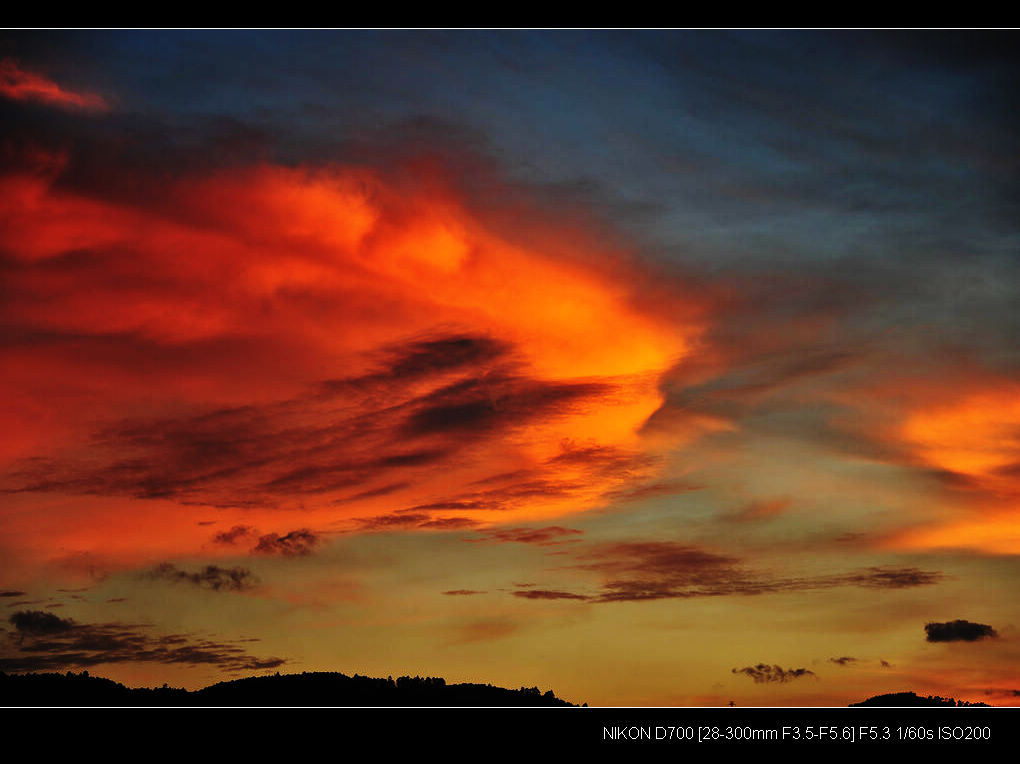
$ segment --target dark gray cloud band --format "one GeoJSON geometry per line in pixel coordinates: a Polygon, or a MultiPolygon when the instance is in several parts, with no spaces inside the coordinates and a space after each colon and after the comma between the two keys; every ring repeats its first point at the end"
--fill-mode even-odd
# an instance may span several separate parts
{"type": "Polygon", "coordinates": [[[54,671],[108,664],[144,662],[196,666],[214,666],[226,672],[252,671],[277,667],[287,662],[282,658],[253,656],[237,642],[219,641],[188,634],[157,634],[150,625],[115,622],[96,624],[80,623],[72,619],[64,619],[42,611],[19,611],[8,618],[15,630],[0,638],[0,670],[11,672],[33,672],[54,671]]]}

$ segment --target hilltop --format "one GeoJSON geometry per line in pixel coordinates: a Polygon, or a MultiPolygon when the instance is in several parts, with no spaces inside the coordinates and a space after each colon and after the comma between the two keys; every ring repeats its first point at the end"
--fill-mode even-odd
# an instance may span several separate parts
{"type": "Polygon", "coordinates": [[[913,692],[899,692],[873,696],[861,702],[848,704],[852,707],[988,707],[989,703],[971,702],[938,696],[919,696],[913,692]]]}
{"type": "Polygon", "coordinates": [[[493,706],[512,707],[571,706],[575,705],[556,697],[551,690],[543,693],[536,687],[513,690],[486,684],[449,684],[441,677],[422,677],[376,678],[332,672],[318,672],[250,677],[217,683],[195,691],[165,686],[158,688],[131,688],[109,679],[91,676],[85,671],[80,673],[18,674],[0,673],[0,706],[333,706],[364,707],[368,706],[479,707],[493,706]]]}

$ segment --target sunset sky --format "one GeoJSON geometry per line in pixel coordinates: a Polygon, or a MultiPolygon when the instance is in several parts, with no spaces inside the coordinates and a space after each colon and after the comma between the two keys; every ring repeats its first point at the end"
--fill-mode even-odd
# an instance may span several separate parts
{"type": "Polygon", "coordinates": [[[1020,43],[1015,32],[199,31],[3,31],[0,50],[0,671],[88,671],[129,685],[197,687],[250,674],[325,671],[536,687],[590,705],[846,705],[879,693],[909,691],[1020,706],[1020,262],[1020,43]]]}

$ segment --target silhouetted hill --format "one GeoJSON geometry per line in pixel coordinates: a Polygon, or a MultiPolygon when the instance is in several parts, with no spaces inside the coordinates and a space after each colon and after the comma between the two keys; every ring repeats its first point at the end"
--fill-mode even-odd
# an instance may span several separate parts
{"type": "Polygon", "coordinates": [[[447,684],[443,678],[404,677],[384,679],[330,672],[322,672],[252,677],[217,683],[197,691],[172,688],[130,688],[108,679],[90,676],[87,671],[80,674],[0,674],[0,706],[386,706],[528,706],[569,706],[573,705],[556,697],[551,690],[543,694],[537,687],[512,690],[485,684],[447,684]]]}
{"type": "Polygon", "coordinates": [[[852,707],[978,707],[989,707],[988,703],[970,702],[937,696],[919,696],[912,692],[902,692],[879,695],[871,697],[862,702],[849,704],[852,707]]]}

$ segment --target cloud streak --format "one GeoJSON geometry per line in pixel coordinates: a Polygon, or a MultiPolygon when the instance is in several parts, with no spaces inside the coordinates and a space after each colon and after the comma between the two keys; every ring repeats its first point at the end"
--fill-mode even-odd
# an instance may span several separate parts
{"type": "Polygon", "coordinates": [[[589,599],[587,596],[569,592],[552,590],[533,589],[529,588],[512,592],[514,596],[524,599],[535,600],[578,600],[585,601],[589,599]]]}
{"type": "MultiPolygon", "coordinates": [[[[798,577],[781,576],[748,568],[739,558],[676,542],[638,542],[608,543],[574,553],[575,563],[568,568],[598,573],[602,579],[600,590],[595,594],[553,592],[558,596],[598,603],[627,602],[730,596],[749,596],[850,587],[880,590],[904,589],[938,584],[944,577],[942,573],[910,567],[878,566],[842,573],[798,577]]],[[[514,592],[515,596],[540,600],[544,595],[531,596],[526,592],[514,592]]]]}
{"type": "Polygon", "coordinates": [[[120,623],[87,624],[65,619],[40,611],[20,611],[8,618],[15,631],[0,639],[0,670],[12,672],[40,672],[123,663],[147,663],[180,664],[190,666],[214,666],[226,672],[252,671],[278,667],[287,662],[283,659],[254,657],[236,643],[204,639],[184,634],[157,635],[148,625],[120,623]]]}
{"type": "Polygon", "coordinates": [[[828,662],[835,664],[842,667],[845,667],[853,665],[859,662],[859,659],[849,656],[836,657],[829,657],[828,662]]]}
{"type": "Polygon", "coordinates": [[[537,528],[497,528],[487,531],[481,532],[477,538],[466,539],[475,542],[496,542],[534,544],[540,546],[557,546],[562,544],[580,541],[577,537],[583,534],[582,530],[568,528],[561,526],[549,526],[537,528]]]}
{"type": "Polygon", "coordinates": [[[65,88],[41,74],[27,70],[21,66],[19,62],[9,57],[0,61],[0,96],[17,101],[33,101],[65,109],[89,111],[105,111],[109,109],[109,103],[98,94],[86,92],[78,92],[65,88]]]}

